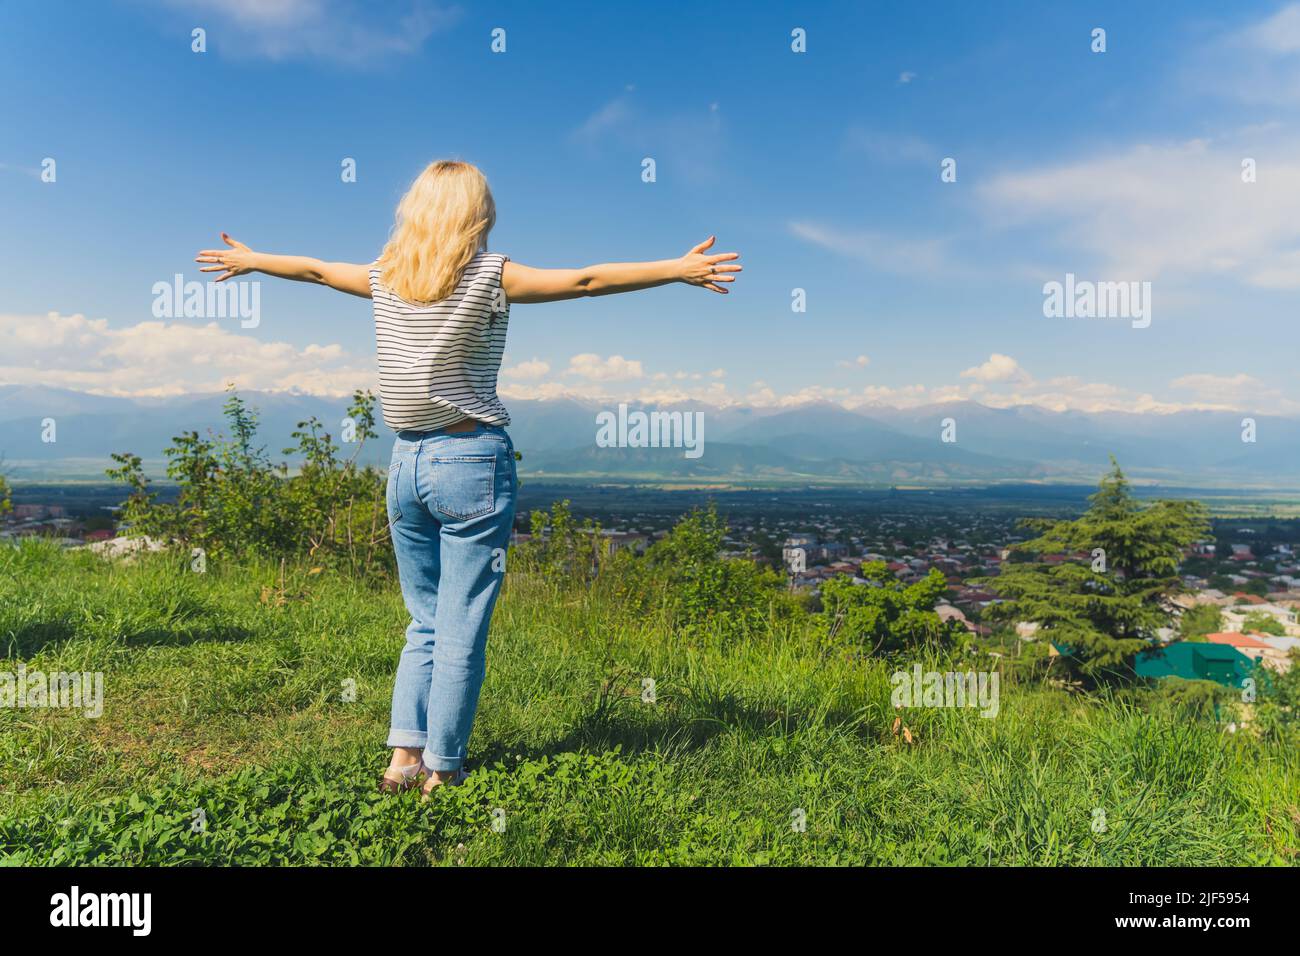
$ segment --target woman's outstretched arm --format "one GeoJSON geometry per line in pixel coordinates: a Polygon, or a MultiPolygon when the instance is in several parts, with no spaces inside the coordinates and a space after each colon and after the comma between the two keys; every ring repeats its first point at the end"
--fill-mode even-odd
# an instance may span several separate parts
{"type": "Polygon", "coordinates": [[[221,281],[254,271],[277,277],[320,284],[361,297],[370,298],[369,266],[365,265],[337,262],[328,262],[308,257],[259,253],[222,232],[221,237],[230,248],[200,251],[195,262],[216,264],[200,268],[201,272],[223,272],[215,281],[221,281]]]}
{"type": "Polygon", "coordinates": [[[503,268],[502,285],[509,300],[518,303],[533,303],[636,291],[675,282],[683,282],[725,294],[727,289],[718,283],[731,283],[742,267],[731,262],[739,258],[739,253],[707,254],[716,237],[710,237],[679,258],[650,262],[601,264],[578,269],[536,269],[508,261],[503,268]]]}

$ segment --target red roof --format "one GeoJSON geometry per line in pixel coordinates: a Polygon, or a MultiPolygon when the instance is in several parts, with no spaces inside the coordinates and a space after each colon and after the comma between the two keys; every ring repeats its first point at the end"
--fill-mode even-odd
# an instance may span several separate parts
{"type": "Polygon", "coordinates": [[[1233,597],[1244,600],[1247,604],[1262,604],[1267,603],[1265,599],[1257,595],[1239,591],[1234,593],[1233,597]]]}
{"type": "Polygon", "coordinates": [[[1267,650],[1273,650],[1272,646],[1254,637],[1242,633],[1223,632],[1205,635],[1207,642],[1228,645],[1240,648],[1251,648],[1267,650]]]}

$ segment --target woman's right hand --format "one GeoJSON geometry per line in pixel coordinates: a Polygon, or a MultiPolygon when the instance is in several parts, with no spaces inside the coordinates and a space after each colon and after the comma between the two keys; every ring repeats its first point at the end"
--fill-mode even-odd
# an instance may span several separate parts
{"type": "Polygon", "coordinates": [[[742,271],[743,267],[737,264],[727,264],[739,258],[739,253],[706,254],[706,250],[712,247],[716,240],[715,235],[694,247],[679,259],[679,281],[702,287],[724,295],[729,291],[717,284],[734,282],[735,276],[730,274],[742,271]]]}

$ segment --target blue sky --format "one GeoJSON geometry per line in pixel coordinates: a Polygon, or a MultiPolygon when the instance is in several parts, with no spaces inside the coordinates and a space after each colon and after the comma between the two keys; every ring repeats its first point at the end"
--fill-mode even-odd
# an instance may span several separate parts
{"type": "Polygon", "coordinates": [[[256,248],[362,262],[378,254],[402,190],[429,159],[452,156],[478,163],[490,177],[500,212],[491,247],[535,267],[674,256],[709,234],[742,253],[746,271],[727,299],[686,287],[513,310],[503,395],[790,404],[811,399],[904,405],[968,397],[991,404],[1144,411],[1206,406],[1298,414],[1296,301],[1300,277],[1300,4],[963,3],[783,4],[364,4],[330,0],[130,0],[114,4],[8,3],[0,10],[0,209],[0,382],[50,384],[110,394],[164,395],[239,385],[333,394],[373,382],[373,335],[366,302],[325,290],[263,280],[260,324],[152,317],[153,283],[194,272],[193,253],[225,230],[256,248]],[[1153,320],[1044,318],[1042,284],[1071,272],[1084,279],[1150,281],[1153,320]],[[940,182],[940,161],[956,158],[957,182],[940,182]],[[357,160],[357,183],[340,181],[343,158],[357,160]],[[207,53],[191,52],[193,28],[207,30],[207,53]],[[807,53],[791,52],[793,28],[807,30],[807,53]],[[792,289],[806,289],[807,312],[791,312],[792,289]],[[656,159],[657,182],[640,181],[645,156],[656,159]],[[1256,160],[1257,182],[1241,182],[1242,159],[1256,160]],[[506,53],[491,52],[492,29],[506,30],[506,53]],[[1106,29],[1106,52],[1091,52],[1093,28],[1106,29]],[[39,178],[45,157],[57,161],[55,183],[39,178]]]}

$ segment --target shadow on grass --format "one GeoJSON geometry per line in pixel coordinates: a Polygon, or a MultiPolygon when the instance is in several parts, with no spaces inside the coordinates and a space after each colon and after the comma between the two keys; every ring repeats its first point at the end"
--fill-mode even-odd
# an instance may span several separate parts
{"type": "Polygon", "coordinates": [[[251,631],[244,627],[221,623],[177,627],[162,626],[147,628],[130,633],[122,638],[123,643],[131,647],[154,646],[183,646],[208,643],[233,643],[245,641],[254,637],[255,632],[251,631]]]}
{"type": "Polygon", "coordinates": [[[686,697],[683,706],[668,706],[654,714],[636,713],[631,707],[650,708],[635,698],[623,698],[611,706],[599,705],[563,735],[538,746],[510,745],[496,742],[474,755],[474,763],[487,766],[516,753],[532,760],[571,751],[606,751],[618,747],[627,755],[649,752],[680,753],[696,752],[721,735],[734,734],[753,740],[768,737],[790,737],[814,729],[830,729],[858,737],[866,744],[878,741],[877,732],[868,726],[860,711],[836,710],[825,713],[779,710],[728,695],[705,700],[686,697]]]}
{"type": "Polygon", "coordinates": [[[25,623],[6,634],[0,647],[7,657],[21,659],[29,657],[47,646],[57,646],[69,642],[75,635],[75,629],[69,621],[57,620],[25,623]]]}
{"type": "MultiPolygon", "coordinates": [[[[161,625],[143,628],[114,636],[117,641],[128,647],[183,646],[207,643],[226,643],[241,642],[254,637],[253,632],[243,627],[220,623],[193,622],[180,626],[161,625]]],[[[58,649],[84,634],[73,622],[63,619],[48,621],[35,621],[22,624],[3,637],[0,650],[19,659],[28,658],[43,650],[58,649]]]]}

